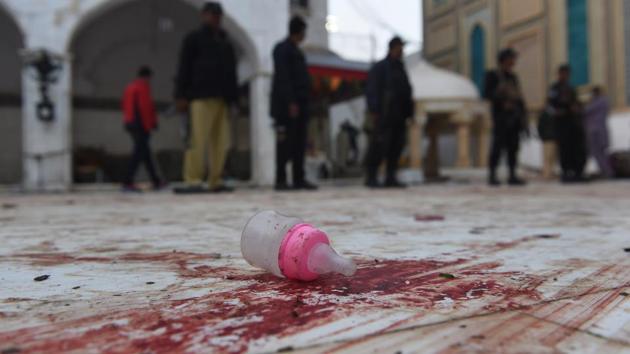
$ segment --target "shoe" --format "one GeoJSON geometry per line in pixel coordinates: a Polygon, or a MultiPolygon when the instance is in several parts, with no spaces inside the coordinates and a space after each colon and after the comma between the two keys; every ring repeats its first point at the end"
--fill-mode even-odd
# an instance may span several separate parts
{"type": "Polygon", "coordinates": [[[133,184],[124,184],[121,189],[122,192],[125,193],[142,193],[142,190],[135,185],[133,184]]]}
{"type": "Polygon", "coordinates": [[[488,181],[488,185],[493,187],[497,187],[501,186],[501,181],[499,180],[495,177],[489,177],[488,181]]]}
{"type": "Polygon", "coordinates": [[[365,186],[368,188],[374,189],[379,188],[381,188],[381,186],[376,179],[368,179],[367,181],[366,179],[365,186]]]}
{"type": "Polygon", "coordinates": [[[294,189],[298,190],[302,190],[313,191],[318,190],[318,186],[309,182],[305,181],[302,182],[294,185],[294,189]]]}
{"type": "Polygon", "coordinates": [[[575,182],[578,183],[586,183],[590,182],[589,178],[583,175],[585,174],[581,173],[578,173],[580,174],[576,174],[575,178],[575,182]]]}
{"type": "Polygon", "coordinates": [[[384,186],[387,188],[397,188],[402,189],[407,188],[407,185],[403,183],[402,183],[395,179],[390,179],[392,180],[387,180],[384,186]]]}
{"type": "Polygon", "coordinates": [[[210,191],[212,193],[230,193],[234,192],[234,188],[223,185],[219,185],[219,186],[211,188],[210,191]]]}
{"type": "Polygon", "coordinates": [[[569,173],[563,172],[561,177],[560,179],[561,183],[570,183],[572,182],[572,178],[570,174],[569,173]]]}
{"type": "Polygon", "coordinates": [[[274,187],[274,190],[279,191],[289,191],[293,189],[285,182],[281,182],[283,183],[276,183],[274,187]]]}
{"type": "Polygon", "coordinates": [[[189,185],[187,186],[174,188],[173,191],[176,194],[203,194],[211,192],[206,188],[205,188],[201,185],[189,185]]]}
{"type": "Polygon", "coordinates": [[[517,177],[512,177],[508,180],[508,184],[512,186],[524,186],[528,183],[526,181],[517,177]]]}
{"type": "Polygon", "coordinates": [[[563,175],[561,179],[561,183],[568,184],[585,183],[589,181],[582,176],[583,175],[569,174],[563,174],[563,175]]]}
{"type": "Polygon", "coordinates": [[[155,184],[153,184],[153,188],[152,186],[153,191],[160,191],[164,190],[168,188],[168,183],[164,181],[160,181],[159,183],[155,184]]]}

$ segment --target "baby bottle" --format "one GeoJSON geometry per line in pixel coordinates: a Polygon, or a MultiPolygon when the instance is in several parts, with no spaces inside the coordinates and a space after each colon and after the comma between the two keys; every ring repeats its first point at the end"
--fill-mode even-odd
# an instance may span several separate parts
{"type": "Polygon", "coordinates": [[[241,251],[246,261],[253,266],[264,269],[277,276],[296,280],[309,281],[316,279],[320,275],[334,272],[349,276],[353,275],[357,269],[354,262],[339,255],[332,249],[327,235],[322,231],[309,224],[305,223],[298,218],[286,216],[274,211],[262,211],[253,216],[246,225],[243,231],[241,239],[241,251]]]}

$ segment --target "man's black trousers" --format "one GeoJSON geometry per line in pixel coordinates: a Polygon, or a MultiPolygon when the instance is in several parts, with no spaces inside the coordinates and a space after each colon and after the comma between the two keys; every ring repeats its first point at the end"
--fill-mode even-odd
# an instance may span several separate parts
{"type": "Polygon", "coordinates": [[[308,118],[304,116],[282,119],[276,126],[276,184],[287,184],[286,166],[288,162],[292,162],[293,185],[299,185],[305,182],[304,169],[305,152],[307,145],[308,118]]]}
{"type": "Polygon", "coordinates": [[[517,126],[511,127],[506,127],[495,124],[495,127],[493,131],[493,137],[489,160],[489,165],[491,177],[495,177],[496,170],[504,153],[507,153],[508,163],[511,177],[515,177],[518,163],[518,155],[520,147],[520,130],[517,126]]]}
{"type": "Polygon", "coordinates": [[[128,185],[133,184],[134,177],[139,166],[140,166],[143,162],[154,185],[159,185],[160,180],[156,172],[149,143],[150,138],[150,134],[143,130],[142,128],[134,126],[128,126],[127,131],[131,136],[133,143],[133,150],[126,177],[124,183],[128,185]]]}
{"type": "Polygon", "coordinates": [[[585,168],[587,157],[585,134],[582,125],[573,118],[562,117],[557,120],[557,129],[556,134],[561,167],[564,177],[581,177],[585,168]]]}
{"type": "Polygon", "coordinates": [[[406,124],[405,120],[400,120],[391,124],[377,125],[377,128],[371,133],[370,144],[366,158],[367,176],[368,181],[376,181],[379,167],[384,158],[386,160],[387,178],[388,181],[395,181],[400,156],[405,145],[406,137],[406,124]]]}

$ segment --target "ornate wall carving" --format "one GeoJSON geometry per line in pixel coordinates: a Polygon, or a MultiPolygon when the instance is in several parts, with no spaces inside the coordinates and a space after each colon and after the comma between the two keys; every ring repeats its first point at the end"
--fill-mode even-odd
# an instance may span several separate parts
{"type": "Polygon", "coordinates": [[[430,34],[431,39],[427,42],[426,51],[430,55],[445,51],[454,47],[455,47],[457,38],[456,31],[456,25],[454,20],[454,16],[450,16],[430,24],[427,29],[430,34]]]}
{"type": "Polygon", "coordinates": [[[425,0],[424,3],[425,18],[437,16],[446,12],[454,8],[456,0],[425,0]]]}
{"type": "MultiPolygon", "coordinates": [[[[507,28],[532,19],[544,14],[544,5],[543,0],[499,0],[499,6],[500,24],[503,29],[507,28]]],[[[554,0],[558,2],[563,0],[554,0]]]]}

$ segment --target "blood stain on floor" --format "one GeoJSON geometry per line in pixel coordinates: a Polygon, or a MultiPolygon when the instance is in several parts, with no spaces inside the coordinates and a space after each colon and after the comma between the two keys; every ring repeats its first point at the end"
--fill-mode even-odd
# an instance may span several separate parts
{"type": "MultiPolygon", "coordinates": [[[[24,353],[46,350],[59,351],[86,350],[98,347],[101,351],[132,352],[142,351],[169,352],[210,346],[221,352],[245,352],[253,341],[272,336],[281,337],[303,332],[347,316],[391,309],[412,308],[416,310],[429,310],[447,301],[455,308],[465,306],[468,301],[482,298],[491,300],[484,310],[517,308],[540,299],[540,295],[536,289],[544,279],[516,272],[498,272],[499,263],[473,263],[469,260],[461,259],[446,262],[434,260],[383,260],[376,264],[368,260],[360,261],[357,273],[349,278],[338,275],[327,276],[309,283],[291,281],[262,273],[247,273],[235,268],[204,265],[191,265],[192,261],[207,259],[205,255],[176,252],[164,254],[131,254],[115,257],[120,261],[166,262],[174,266],[182,278],[215,278],[227,282],[238,282],[235,289],[179,300],[164,300],[142,308],[131,308],[0,334],[0,342],[21,347],[24,353]],[[446,279],[439,275],[447,270],[455,275],[456,279],[446,279]]],[[[71,258],[64,256],[59,260],[67,261],[71,258]]]]}

